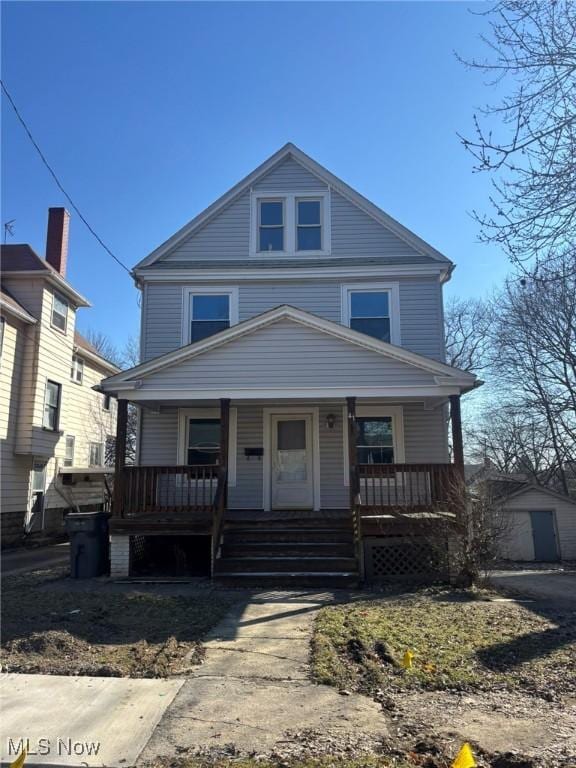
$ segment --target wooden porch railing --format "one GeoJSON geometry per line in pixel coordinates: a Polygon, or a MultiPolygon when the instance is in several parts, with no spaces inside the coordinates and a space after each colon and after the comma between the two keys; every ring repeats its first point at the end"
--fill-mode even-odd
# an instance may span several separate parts
{"type": "Polygon", "coordinates": [[[122,498],[118,508],[114,509],[114,516],[124,518],[152,514],[167,515],[174,513],[196,512],[201,513],[213,513],[221,471],[219,467],[210,465],[193,465],[191,466],[125,466],[122,470],[121,486],[122,490],[122,498]]]}
{"type": "Polygon", "coordinates": [[[369,513],[384,513],[397,510],[401,512],[432,511],[436,509],[452,509],[458,493],[460,480],[458,469],[455,464],[357,464],[355,468],[356,479],[355,484],[357,503],[361,515],[369,513]]]}

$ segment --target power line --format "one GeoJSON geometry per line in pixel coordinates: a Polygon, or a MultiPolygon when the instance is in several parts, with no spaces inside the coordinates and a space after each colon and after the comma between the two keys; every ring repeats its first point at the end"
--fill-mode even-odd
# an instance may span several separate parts
{"type": "Polygon", "coordinates": [[[53,178],[56,184],[66,198],[70,205],[89,231],[106,252],[131,276],[131,271],[111,250],[103,241],[88,222],[63,186],[55,172],[48,162],[41,149],[31,133],[29,128],[17,107],[4,82],[0,80],[1,87],[10,103],[18,119],[45,166],[53,178]]]}

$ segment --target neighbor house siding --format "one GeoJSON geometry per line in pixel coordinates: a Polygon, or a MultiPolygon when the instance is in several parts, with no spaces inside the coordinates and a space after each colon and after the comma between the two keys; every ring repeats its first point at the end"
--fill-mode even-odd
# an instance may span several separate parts
{"type": "Polygon", "coordinates": [[[434,377],[431,373],[313,329],[288,320],[280,321],[192,358],[181,361],[144,377],[141,391],[158,388],[181,389],[225,389],[230,387],[243,388],[275,387],[281,389],[292,387],[317,387],[400,386],[434,385],[434,377]]]}
{"type": "MultiPolygon", "coordinates": [[[[337,323],[341,321],[341,280],[297,281],[272,281],[247,281],[239,284],[239,320],[243,321],[283,304],[287,304],[337,323]]],[[[400,301],[400,329],[402,346],[411,351],[439,360],[444,358],[444,350],[441,287],[438,281],[432,278],[399,278],[382,282],[398,282],[400,301]]],[[[142,340],[143,360],[148,360],[171,351],[182,345],[183,283],[147,283],[144,290],[144,306],[142,340]]],[[[353,285],[355,281],[347,280],[345,285],[353,285]]],[[[219,284],[229,286],[229,282],[219,284]]]]}
{"type": "MultiPolygon", "coordinates": [[[[263,505],[263,463],[269,459],[247,458],[244,453],[245,447],[263,447],[265,441],[263,432],[264,426],[263,409],[271,407],[271,402],[234,406],[237,410],[237,445],[236,449],[237,471],[236,485],[229,488],[229,508],[260,509],[263,505]]],[[[345,483],[344,472],[344,444],[342,410],[342,401],[337,401],[319,406],[320,470],[320,501],[323,508],[349,508],[349,490],[345,483]],[[332,430],[326,426],[326,416],[331,413],[337,416],[332,430]]],[[[442,410],[424,411],[423,406],[417,402],[403,405],[406,463],[434,463],[446,460],[445,424],[442,410]]],[[[178,407],[162,407],[159,413],[145,409],[143,413],[141,438],[142,450],[141,465],[174,465],[178,463],[178,407]]],[[[304,410],[315,405],[310,402],[298,404],[304,410]]],[[[293,408],[297,408],[294,402],[284,401],[293,408]]]]}
{"type": "Polygon", "coordinates": [[[534,559],[534,554],[530,517],[530,511],[550,511],[554,512],[558,548],[561,559],[566,560],[576,560],[576,502],[571,502],[535,489],[530,489],[525,492],[504,502],[504,509],[512,515],[516,525],[512,525],[507,533],[506,549],[510,552],[511,559],[534,559]],[[523,557],[517,555],[519,551],[529,557],[523,557]],[[528,539],[527,529],[530,535],[528,539]]]}

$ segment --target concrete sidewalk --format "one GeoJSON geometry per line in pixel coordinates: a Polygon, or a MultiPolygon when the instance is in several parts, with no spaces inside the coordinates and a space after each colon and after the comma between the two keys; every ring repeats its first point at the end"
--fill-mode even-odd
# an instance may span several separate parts
{"type": "Polygon", "coordinates": [[[62,766],[68,768],[82,766],[109,766],[113,768],[134,765],[162,716],[183,684],[183,680],[173,680],[71,677],[42,675],[4,674],[0,677],[0,711],[2,715],[0,752],[2,765],[14,762],[20,740],[28,744],[27,768],[34,766],[62,766]]]}
{"type": "Polygon", "coordinates": [[[285,593],[275,597],[269,594],[255,595],[248,604],[230,613],[209,635],[205,663],[193,671],[168,709],[140,758],[140,764],[159,756],[173,756],[178,748],[192,750],[221,747],[232,743],[241,751],[263,753],[284,748],[291,740],[290,734],[299,731],[314,731],[335,742],[346,743],[352,739],[368,750],[388,734],[388,726],[380,706],[366,697],[355,695],[342,696],[333,688],[312,683],[309,678],[310,637],[314,616],[325,602],[335,602],[332,595],[285,593]]]}

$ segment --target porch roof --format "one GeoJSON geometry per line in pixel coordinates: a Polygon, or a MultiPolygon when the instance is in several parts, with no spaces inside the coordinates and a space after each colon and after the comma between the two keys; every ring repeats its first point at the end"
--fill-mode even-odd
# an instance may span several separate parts
{"type": "Polygon", "coordinates": [[[207,400],[222,398],[275,400],[282,399],[329,399],[353,396],[365,398],[423,398],[448,396],[471,390],[480,383],[474,375],[371,337],[291,306],[283,305],[200,341],[183,347],[103,380],[99,389],[133,401],[162,401],[207,400]]]}

